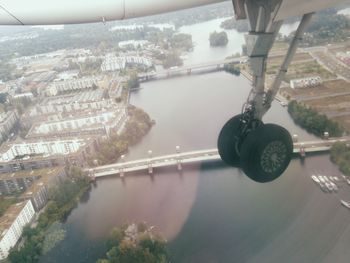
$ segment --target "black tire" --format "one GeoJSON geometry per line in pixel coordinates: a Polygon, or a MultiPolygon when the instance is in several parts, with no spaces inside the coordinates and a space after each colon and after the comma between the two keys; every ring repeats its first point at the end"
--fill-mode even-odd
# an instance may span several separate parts
{"type": "Polygon", "coordinates": [[[241,114],[235,116],[226,122],[226,123],[221,130],[218,138],[217,145],[220,157],[227,164],[234,167],[239,167],[240,163],[240,159],[238,151],[239,143],[238,139],[240,119],[242,115],[241,114]]]}
{"type": "Polygon", "coordinates": [[[272,181],[279,178],[288,166],[292,157],[293,151],[293,141],[288,131],[282,127],[274,124],[266,124],[259,127],[255,130],[249,133],[242,144],[241,151],[241,166],[246,175],[253,180],[257,182],[263,183],[272,181]]]}

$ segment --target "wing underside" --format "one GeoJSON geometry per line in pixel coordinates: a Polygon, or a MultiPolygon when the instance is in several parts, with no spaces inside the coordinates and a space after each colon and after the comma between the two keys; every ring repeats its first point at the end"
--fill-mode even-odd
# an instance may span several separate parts
{"type": "MultiPolygon", "coordinates": [[[[203,5],[221,2],[225,0],[128,0],[0,0],[0,25],[39,25],[58,24],[81,23],[116,20],[138,17],[173,11],[203,5]]],[[[275,20],[281,20],[290,17],[300,15],[311,12],[316,12],[326,8],[345,3],[350,3],[350,0],[283,0],[275,16],[275,20]]],[[[236,17],[241,18],[245,18],[244,2],[247,0],[233,0],[236,17]]]]}

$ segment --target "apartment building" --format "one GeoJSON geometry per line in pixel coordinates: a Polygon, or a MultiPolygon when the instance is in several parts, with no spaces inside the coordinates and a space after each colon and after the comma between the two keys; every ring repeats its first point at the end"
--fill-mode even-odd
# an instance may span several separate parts
{"type": "Polygon", "coordinates": [[[16,245],[18,241],[21,237],[23,230],[23,228],[33,220],[35,213],[35,211],[31,201],[27,200],[20,203],[14,204],[8,208],[4,215],[0,219],[0,260],[6,259],[8,257],[10,249],[16,245]]]}

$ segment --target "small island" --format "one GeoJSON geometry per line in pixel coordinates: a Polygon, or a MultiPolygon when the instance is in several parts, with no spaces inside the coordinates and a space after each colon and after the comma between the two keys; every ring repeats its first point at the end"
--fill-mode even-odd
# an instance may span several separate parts
{"type": "Polygon", "coordinates": [[[166,248],[166,240],[161,237],[155,232],[153,227],[149,227],[143,222],[137,224],[135,223],[125,225],[120,228],[114,228],[111,233],[107,241],[107,251],[105,259],[99,259],[96,263],[128,262],[139,263],[147,262],[150,263],[164,263],[169,262],[169,257],[166,248]]]}
{"type": "Polygon", "coordinates": [[[221,46],[226,46],[228,43],[228,37],[226,31],[218,32],[215,31],[211,33],[209,38],[210,44],[210,46],[216,47],[221,46]]]}

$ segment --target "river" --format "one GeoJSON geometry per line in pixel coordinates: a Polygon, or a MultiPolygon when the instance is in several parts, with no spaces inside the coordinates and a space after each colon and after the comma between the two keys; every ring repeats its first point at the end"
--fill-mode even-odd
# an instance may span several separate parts
{"type": "MultiPolygon", "coordinates": [[[[228,167],[220,162],[198,164],[189,166],[180,174],[173,168],[155,170],[154,176],[139,173],[127,176],[124,180],[114,177],[99,179],[96,184],[72,212],[66,221],[67,237],[58,246],[41,259],[42,263],[58,262],[73,263],[91,263],[104,256],[104,244],[106,237],[112,228],[125,222],[144,221],[152,225],[168,239],[172,262],[273,262],[348,262],[350,255],[348,247],[350,243],[350,212],[340,205],[339,198],[350,198],[349,186],[344,185],[338,194],[324,194],[310,179],[311,173],[319,173],[327,175],[339,175],[337,168],[330,162],[327,154],[308,156],[305,161],[295,158],[281,178],[271,183],[259,184],[250,180],[238,169],[228,167]]],[[[249,82],[244,77],[238,77],[222,72],[208,74],[196,75],[143,83],[140,90],[132,94],[131,103],[144,109],[157,123],[145,138],[136,146],[130,149],[127,159],[131,160],[147,156],[147,150],[152,150],[154,155],[173,153],[176,145],[180,145],[182,151],[212,148],[216,146],[216,139],[223,124],[232,116],[239,113],[250,88],[249,82]]],[[[285,109],[276,102],[265,118],[264,122],[275,122],[284,126],[293,134],[298,134],[300,139],[311,139],[315,137],[295,126],[285,109]]],[[[230,54],[231,50],[210,48],[207,42],[199,41],[195,35],[196,44],[193,54],[189,54],[187,63],[202,62],[197,56],[217,59],[230,54]]],[[[193,25],[194,32],[213,30],[205,23],[193,25]]],[[[235,31],[238,37],[243,37],[235,31]]],[[[242,43],[237,40],[237,46],[242,43]]]]}

